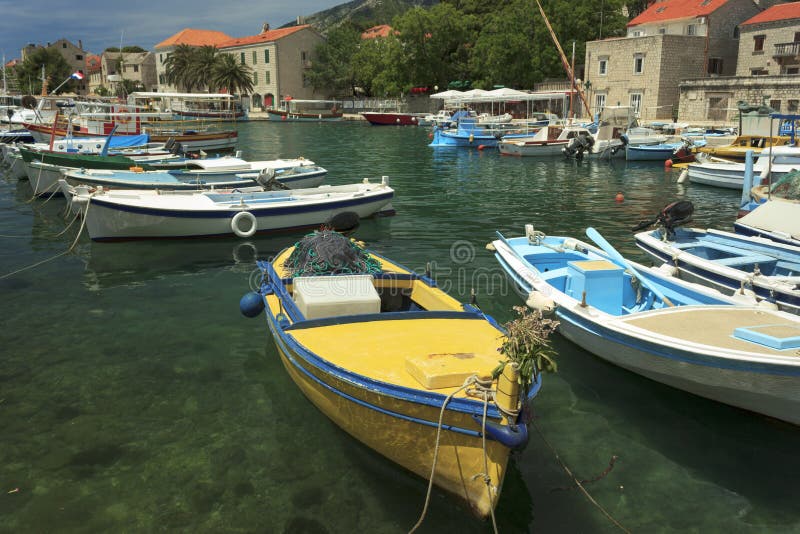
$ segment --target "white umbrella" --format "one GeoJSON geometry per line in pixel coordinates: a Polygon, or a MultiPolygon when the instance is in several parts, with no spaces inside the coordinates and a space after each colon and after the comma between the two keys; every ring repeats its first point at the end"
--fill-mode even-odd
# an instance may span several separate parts
{"type": "Polygon", "coordinates": [[[431,94],[429,98],[446,99],[450,99],[459,98],[464,94],[460,91],[456,90],[447,90],[442,92],[431,94]]]}

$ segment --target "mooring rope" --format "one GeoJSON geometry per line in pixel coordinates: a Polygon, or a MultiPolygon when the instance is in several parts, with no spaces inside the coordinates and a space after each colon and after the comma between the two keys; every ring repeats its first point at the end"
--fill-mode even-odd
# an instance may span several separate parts
{"type": "Polygon", "coordinates": [[[446,407],[450,400],[458,393],[469,387],[473,383],[477,380],[477,377],[474,375],[467,378],[462,386],[449,394],[444,401],[441,408],[438,422],[436,439],[431,472],[424,505],[422,512],[417,522],[408,533],[413,534],[421,525],[426,515],[432,492],[434,477],[437,464],[440,445],[441,432],[443,424],[443,419],[446,407]]]}
{"type": "Polygon", "coordinates": [[[630,533],[630,531],[621,524],[595,500],[582,484],[561,459],[558,453],[552,445],[548,442],[535,420],[530,421],[536,429],[542,440],[553,453],[556,459],[568,475],[574,482],[581,491],[593,505],[597,507],[612,523],[625,533],[630,533]]]}
{"type": "MultiPolygon", "coordinates": [[[[77,235],[68,249],[54,256],[17,270],[0,276],[0,281],[19,273],[41,265],[56,259],[67,254],[73,250],[82,234],[84,227],[85,229],[86,215],[88,212],[91,201],[90,199],[83,213],[81,225],[77,235]]],[[[77,214],[75,218],[77,218],[77,214]]]]}

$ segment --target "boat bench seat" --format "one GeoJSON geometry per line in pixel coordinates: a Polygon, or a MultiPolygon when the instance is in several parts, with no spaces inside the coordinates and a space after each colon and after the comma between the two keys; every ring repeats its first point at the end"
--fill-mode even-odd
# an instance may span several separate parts
{"type": "Polygon", "coordinates": [[[767,264],[771,262],[777,262],[776,258],[764,255],[752,254],[753,255],[739,256],[715,260],[712,261],[719,265],[734,267],[753,264],[767,264]]]}

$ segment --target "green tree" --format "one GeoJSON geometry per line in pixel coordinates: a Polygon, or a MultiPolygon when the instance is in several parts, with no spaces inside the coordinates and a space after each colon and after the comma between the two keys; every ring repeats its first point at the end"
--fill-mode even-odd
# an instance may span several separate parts
{"type": "Polygon", "coordinates": [[[411,87],[410,79],[405,70],[405,61],[403,45],[395,35],[385,37],[366,40],[362,42],[353,58],[353,64],[356,84],[364,89],[367,96],[380,96],[399,95],[405,90],[411,87]]]}
{"type": "Polygon", "coordinates": [[[211,82],[213,86],[221,89],[225,89],[231,94],[247,94],[252,93],[254,84],[252,70],[249,66],[241,64],[233,55],[227,54],[220,54],[214,64],[211,76],[211,82]]]}
{"type": "Polygon", "coordinates": [[[309,80],[315,90],[322,89],[332,91],[337,94],[348,91],[353,93],[356,85],[356,76],[354,59],[361,44],[360,31],[350,25],[343,25],[330,31],[325,42],[315,48],[315,58],[309,73],[309,80]]]}
{"type": "MultiPolygon", "coordinates": [[[[26,56],[25,60],[14,68],[17,85],[21,90],[33,94],[42,94],[42,66],[44,66],[44,73],[48,83],[48,91],[52,91],[72,74],[72,70],[70,66],[57,49],[39,48],[26,56]]],[[[60,88],[61,93],[75,88],[77,82],[72,80],[60,88]]]]}
{"type": "Polygon", "coordinates": [[[128,79],[122,79],[120,83],[116,85],[115,95],[120,98],[126,99],[129,94],[133,92],[140,91],[144,89],[140,82],[128,79]]]}
{"type": "Polygon", "coordinates": [[[393,25],[398,32],[405,52],[404,61],[410,85],[445,86],[450,80],[465,77],[467,70],[473,36],[478,28],[478,21],[474,16],[460,12],[450,4],[441,3],[427,9],[417,7],[396,18],[393,25]]]}
{"type": "Polygon", "coordinates": [[[166,78],[168,83],[189,92],[198,85],[193,68],[193,64],[195,55],[195,50],[192,46],[184,44],[180,44],[169,54],[164,63],[165,67],[166,78]]]}
{"type": "Polygon", "coordinates": [[[192,70],[195,81],[198,88],[203,87],[209,91],[218,89],[212,81],[213,73],[214,68],[218,60],[218,50],[213,45],[207,45],[195,49],[192,61],[192,70]]]}

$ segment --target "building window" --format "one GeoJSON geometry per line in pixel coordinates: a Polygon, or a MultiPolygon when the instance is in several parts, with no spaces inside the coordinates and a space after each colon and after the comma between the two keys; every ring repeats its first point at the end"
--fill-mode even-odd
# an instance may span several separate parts
{"type": "Polygon", "coordinates": [[[630,106],[632,110],[637,116],[640,114],[642,99],[642,93],[630,93],[630,106]]]}
{"type": "Polygon", "coordinates": [[[792,113],[797,113],[798,109],[798,104],[800,101],[796,100],[788,100],[787,105],[787,112],[792,113]]]}
{"type": "Polygon", "coordinates": [[[758,36],[754,36],[754,52],[762,52],[764,48],[765,36],[766,35],[756,35],[758,36]]]}
{"type": "Polygon", "coordinates": [[[270,60],[270,54],[269,49],[265,49],[264,52],[264,63],[269,64],[270,60]]]}
{"type": "Polygon", "coordinates": [[[304,62],[305,62],[307,58],[307,54],[306,51],[302,51],[300,52],[301,56],[301,61],[304,62]]]}
{"type": "Polygon", "coordinates": [[[696,29],[696,25],[692,24],[688,24],[686,28],[686,34],[692,36],[697,35],[696,29]]]}
{"type": "Polygon", "coordinates": [[[240,54],[240,62],[243,66],[245,63],[245,54],[246,53],[242,52],[240,54]]]}
{"type": "Polygon", "coordinates": [[[257,64],[257,53],[258,52],[254,51],[252,53],[252,61],[254,65],[257,64]]]}
{"type": "Polygon", "coordinates": [[[738,26],[737,26],[733,28],[732,37],[734,39],[739,39],[740,35],[740,31],[738,26]]]}
{"type": "Polygon", "coordinates": [[[271,82],[271,80],[270,71],[267,71],[263,74],[265,74],[265,84],[270,84],[271,82]]]}
{"type": "Polygon", "coordinates": [[[665,34],[667,33],[667,29],[664,27],[662,27],[658,29],[658,33],[661,34],[665,34]]]}
{"type": "Polygon", "coordinates": [[[753,68],[755,69],[751,69],[751,75],[754,76],[759,76],[768,75],[768,71],[766,69],[760,68],[753,68]]]}
{"type": "Polygon", "coordinates": [[[138,73],[139,71],[139,66],[137,65],[133,65],[133,72],[138,73]]]}
{"type": "Polygon", "coordinates": [[[779,100],[770,100],[770,107],[777,112],[781,112],[781,101],[779,100]]]}
{"type": "Polygon", "coordinates": [[[634,54],[634,63],[633,74],[642,74],[643,72],[644,54],[634,54]]]}
{"type": "Polygon", "coordinates": [[[163,65],[164,59],[163,54],[159,54],[159,59],[160,63],[162,63],[163,65]]]}
{"type": "Polygon", "coordinates": [[[707,73],[711,74],[715,74],[719,75],[722,74],[722,66],[723,62],[722,58],[716,58],[712,57],[708,59],[707,73]]]}
{"type": "Polygon", "coordinates": [[[84,56],[80,54],[76,54],[76,57],[75,55],[76,60],[83,60],[84,56]]]}
{"type": "Polygon", "coordinates": [[[161,85],[165,85],[166,83],[166,78],[164,74],[159,74],[158,79],[159,77],[159,84],[161,85]]]}
{"type": "Polygon", "coordinates": [[[633,38],[634,37],[639,37],[643,35],[643,33],[641,30],[637,30],[632,33],[633,38]]]}
{"type": "Polygon", "coordinates": [[[62,43],[62,48],[66,49],[67,48],[67,44],[66,43],[62,43]]]}
{"type": "Polygon", "coordinates": [[[256,85],[258,84],[258,74],[257,72],[253,72],[253,84],[256,85]]]}
{"type": "Polygon", "coordinates": [[[795,43],[800,42],[800,32],[796,32],[794,35],[794,41],[795,43]]]}
{"type": "Polygon", "coordinates": [[[800,68],[796,67],[790,67],[786,69],[784,74],[791,75],[796,75],[800,73],[800,68]]]}
{"type": "Polygon", "coordinates": [[[608,59],[606,58],[601,58],[603,59],[599,59],[598,66],[598,75],[603,76],[607,75],[608,59]]]}
{"type": "Polygon", "coordinates": [[[606,95],[601,93],[595,95],[595,113],[599,113],[604,109],[606,100],[606,95]]]}

